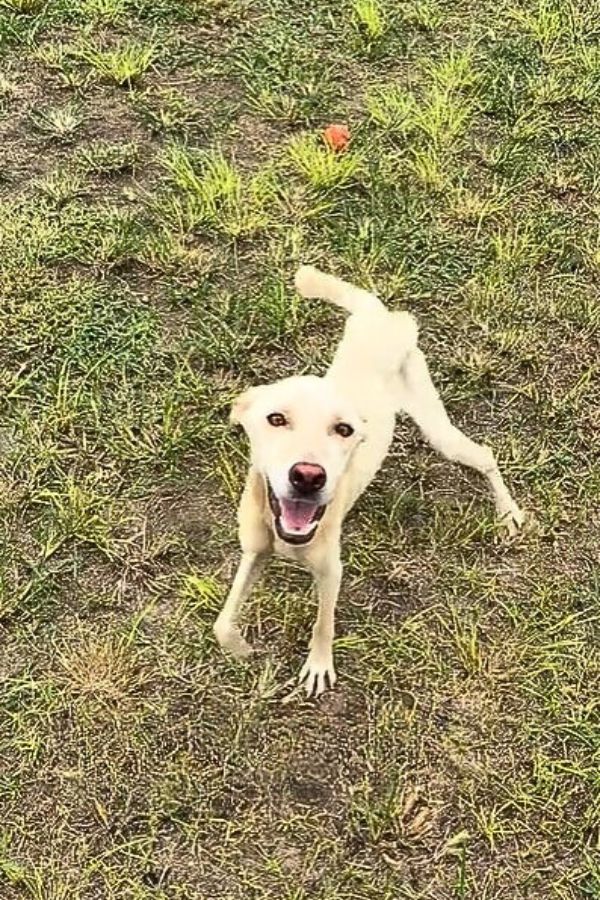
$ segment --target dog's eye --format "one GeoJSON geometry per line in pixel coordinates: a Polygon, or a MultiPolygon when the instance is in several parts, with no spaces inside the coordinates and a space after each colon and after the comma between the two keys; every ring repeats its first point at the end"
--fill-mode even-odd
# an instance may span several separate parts
{"type": "Polygon", "coordinates": [[[354,428],[347,423],[341,422],[335,426],[335,432],[339,435],[344,438],[349,438],[354,432],[354,428]]]}
{"type": "Polygon", "coordinates": [[[267,416],[267,422],[274,427],[282,427],[288,424],[286,418],[283,414],[279,413],[272,413],[267,416]]]}

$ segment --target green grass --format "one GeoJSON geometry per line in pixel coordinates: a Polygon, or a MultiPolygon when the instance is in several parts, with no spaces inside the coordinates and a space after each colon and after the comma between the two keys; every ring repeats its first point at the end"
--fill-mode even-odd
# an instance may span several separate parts
{"type": "Polygon", "coordinates": [[[84,46],[79,52],[80,58],[90,65],[99,75],[121,87],[131,87],[138,82],[151,65],[156,55],[155,46],[138,43],[129,42],[121,44],[114,48],[105,50],[92,45],[84,46]]]}
{"type": "Polygon", "coordinates": [[[3,900],[248,900],[590,900],[600,897],[598,669],[599,347],[600,59],[596,39],[600,5],[547,0],[531,3],[347,2],[176,0],[0,1],[0,500],[0,895],[3,900]],[[336,691],[315,705],[294,690],[315,612],[307,576],[277,560],[252,597],[247,625],[263,652],[241,667],[218,653],[211,630],[237,562],[235,510],[246,468],[246,443],[228,427],[228,406],[240,388],[296,371],[323,371],[342,326],[334,310],[296,298],[291,276],[302,259],[378,289],[394,306],[410,308],[421,322],[422,341],[452,417],[470,434],[492,445],[530,523],[517,540],[501,543],[486,492],[478,479],[443,462],[403,422],[383,470],[346,525],[345,578],[338,619],[336,691]],[[320,136],[330,122],[348,122],[353,140],[344,154],[330,152],[320,136]]]}
{"type": "Polygon", "coordinates": [[[40,12],[43,8],[45,6],[46,0],[3,0],[0,4],[1,7],[7,10],[27,15],[31,15],[40,12]]]}

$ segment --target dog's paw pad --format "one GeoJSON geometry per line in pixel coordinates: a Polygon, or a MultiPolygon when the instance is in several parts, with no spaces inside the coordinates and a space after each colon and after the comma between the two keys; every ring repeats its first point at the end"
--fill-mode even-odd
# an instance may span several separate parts
{"type": "Polygon", "coordinates": [[[304,684],[305,691],[308,697],[319,697],[326,689],[335,687],[336,677],[332,656],[321,658],[310,654],[300,672],[299,678],[299,682],[304,684]]]}

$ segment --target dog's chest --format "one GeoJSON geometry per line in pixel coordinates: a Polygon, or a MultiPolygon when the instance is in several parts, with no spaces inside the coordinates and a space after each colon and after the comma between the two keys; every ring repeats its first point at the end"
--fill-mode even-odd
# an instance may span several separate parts
{"type": "Polygon", "coordinates": [[[274,554],[279,557],[287,559],[302,565],[306,565],[306,557],[308,553],[308,546],[295,546],[288,543],[275,536],[273,547],[274,554]]]}

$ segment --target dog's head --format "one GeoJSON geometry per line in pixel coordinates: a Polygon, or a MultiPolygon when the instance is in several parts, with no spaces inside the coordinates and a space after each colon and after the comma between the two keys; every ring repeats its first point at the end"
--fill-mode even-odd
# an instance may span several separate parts
{"type": "Polygon", "coordinates": [[[281,539],[292,544],[306,544],[314,537],[320,520],[333,497],[353,451],[363,437],[363,423],[352,406],[327,379],[311,376],[296,376],[268,385],[251,388],[239,397],[232,408],[231,420],[243,426],[250,440],[252,463],[265,479],[276,532],[281,539]]]}

